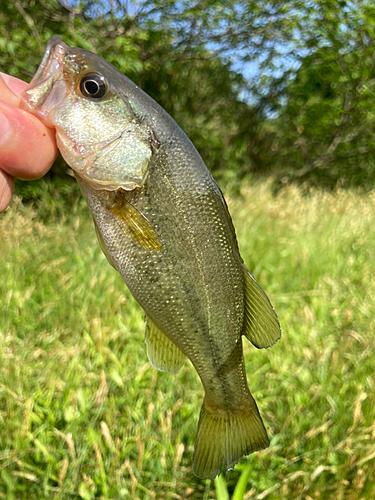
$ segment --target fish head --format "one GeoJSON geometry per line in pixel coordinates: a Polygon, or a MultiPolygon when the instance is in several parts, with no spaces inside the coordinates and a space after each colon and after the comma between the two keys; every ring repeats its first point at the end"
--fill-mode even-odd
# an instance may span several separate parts
{"type": "Polygon", "coordinates": [[[59,36],[53,36],[49,41],[42,61],[34,77],[21,96],[26,109],[39,117],[47,126],[55,128],[58,147],[62,155],[71,168],[94,188],[112,191],[119,189],[132,190],[143,185],[146,178],[153,151],[157,142],[149,125],[142,119],[127,93],[128,85],[130,94],[135,85],[107,62],[88,51],[74,47],[69,47],[59,36]]]}

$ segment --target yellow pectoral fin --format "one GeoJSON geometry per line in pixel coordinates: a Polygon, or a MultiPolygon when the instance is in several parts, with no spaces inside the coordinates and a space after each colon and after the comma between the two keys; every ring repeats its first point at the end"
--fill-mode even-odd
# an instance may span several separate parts
{"type": "Polygon", "coordinates": [[[258,348],[266,348],[271,346],[281,337],[281,331],[279,321],[275,312],[266,294],[245,266],[243,265],[245,280],[245,321],[243,333],[254,346],[258,348]]]}
{"type": "Polygon", "coordinates": [[[157,233],[145,216],[141,213],[123,197],[120,202],[109,208],[111,211],[117,218],[123,231],[136,242],[140,244],[145,249],[151,251],[157,251],[162,252],[163,250],[162,243],[157,233]]]}
{"type": "Polygon", "coordinates": [[[94,219],[94,224],[97,237],[100,247],[105,256],[106,256],[107,260],[112,267],[117,270],[117,268],[115,264],[106,247],[100,231],[98,226],[95,220],[94,219]]]}
{"type": "Polygon", "coordinates": [[[145,343],[146,343],[148,359],[153,367],[160,371],[175,374],[179,371],[184,362],[186,357],[182,352],[155,324],[150,318],[146,317],[145,343]]]}

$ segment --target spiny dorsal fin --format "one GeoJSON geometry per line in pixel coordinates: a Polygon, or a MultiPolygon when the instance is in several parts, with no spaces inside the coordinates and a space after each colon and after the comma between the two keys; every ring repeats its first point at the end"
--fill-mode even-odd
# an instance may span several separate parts
{"type": "Polygon", "coordinates": [[[151,251],[158,251],[162,253],[163,249],[161,241],[155,230],[145,216],[126,200],[123,195],[112,207],[108,207],[117,218],[123,231],[136,242],[140,244],[145,249],[151,251]]]}
{"type": "Polygon", "coordinates": [[[94,225],[98,241],[101,249],[105,256],[106,256],[107,260],[112,267],[117,270],[116,266],[106,247],[99,228],[95,220],[92,221],[94,221],[94,225]]]}
{"type": "Polygon", "coordinates": [[[244,264],[243,266],[245,281],[245,314],[244,329],[243,333],[254,346],[258,348],[266,348],[271,346],[281,337],[281,331],[278,318],[267,296],[255,279],[248,270],[244,264]]]}
{"type": "Polygon", "coordinates": [[[178,372],[184,362],[186,357],[182,352],[155,324],[150,318],[146,317],[145,343],[146,343],[148,359],[153,367],[160,371],[174,374],[178,372]]]}

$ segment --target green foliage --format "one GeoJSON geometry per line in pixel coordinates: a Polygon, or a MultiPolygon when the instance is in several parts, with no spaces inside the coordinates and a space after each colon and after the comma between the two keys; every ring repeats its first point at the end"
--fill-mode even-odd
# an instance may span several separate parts
{"type": "MultiPolygon", "coordinates": [[[[161,499],[184,498],[198,500],[217,499],[214,482],[195,479],[191,470],[194,439],[203,393],[197,374],[188,362],[176,376],[156,372],[146,360],[143,315],[119,276],[101,254],[89,214],[80,207],[66,219],[50,219],[48,224],[41,223],[34,210],[15,199],[9,210],[0,217],[0,365],[0,498],[117,499],[161,499]]],[[[375,274],[374,195],[348,190],[331,194],[288,187],[274,198],[269,183],[243,187],[242,197],[228,200],[245,262],[268,293],[280,317],[283,333],[281,340],[269,350],[256,350],[244,339],[244,346],[249,386],[258,403],[272,442],[269,449],[250,455],[221,481],[222,490],[234,499],[295,499],[348,500],[373,497],[375,480],[374,418],[375,394],[373,371],[375,274]]]]}
{"type": "MultiPolygon", "coordinates": [[[[98,248],[88,215],[84,215],[76,184],[60,158],[46,177],[33,183],[17,182],[17,192],[34,207],[22,207],[18,200],[0,220],[1,279],[0,284],[0,498],[143,498],[215,498],[214,483],[197,480],[191,473],[193,444],[203,389],[189,364],[175,377],[153,371],[145,359],[142,314],[115,271],[110,268],[98,248]]],[[[367,190],[374,186],[373,129],[375,7],[368,1],[322,0],[281,2],[273,0],[179,2],[163,0],[144,2],[73,2],[17,0],[0,4],[0,69],[28,81],[34,73],[50,35],[59,34],[69,45],[78,45],[103,56],[155,98],[191,137],[209,167],[225,186],[238,186],[239,178],[274,173],[283,185],[293,180],[326,187],[358,185],[367,190]],[[254,73],[246,71],[245,62],[257,65],[254,73]]],[[[235,471],[216,481],[217,498],[300,498],[345,499],[374,497],[374,384],[373,379],[374,319],[374,196],[360,191],[337,192],[331,195],[289,186],[273,199],[269,184],[256,183],[231,202],[244,259],[272,298],[285,332],[280,342],[269,351],[256,351],[244,342],[250,384],[272,438],[271,448],[247,458],[235,471]]]]}
{"type": "Polygon", "coordinates": [[[60,155],[53,166],[43,178],[32,182],[27,182],[15,179],[16,193],[20,194],[24,203],[32,205],[37,209],[38,217],[43,220],[53,219],[57,216],[63,217],[67,217],[71,214],[76,212],[78,207],[84,204],[82,197],[72,171],[68,167],[60,155]]]}
{"type": "MultiPolygon", "coordinates": [[[[76,45],[103,55],[111,62],[117,62],[117,67],[125,73],[130,74],[143,69],[139,61],[139,49],[135,42],[147,35],[141,30],[133,30],[124,37],[125,29],[101,18],[91,18],[84,10],[84,5],[79,5],[75,8],[55,0],[43,0],[36,2],[29,2],[18,0],[14,2],[3,2],[5,7],[0,10],[0,66],[2,71],[27,81],[31,79],[41,61],[48,38],[57,33],[70,45],[76,45]]],[[[68,168],[60,156],[47,176],[37,181],[29,182],[17,181],[16,192],[21,195],[26,202],[33,202],[38,208],[39,215],[44,218],[52,216],[62,211],[69,211],[71,205],[76,203],[79,191],[77,184],[67,174],[68,168]]]]}
{"type": "Polygon", "coordinates": [[[222,474],[219,475],[219,476],[214,479],[215,488],[217,497],[218,500],[229,500],[228,490],[227,489],[226,485],[225,480],[222,474]]]}
{"type": "MultiPolygon", "coordinates": [[[[359,185],[371,190],[374,186],[374,147],[371,132],[374,128],[374,116],[372,106],[375,71],[373,61],[373,43],[375,28],[375,8],[372,2],[339,0],[325,0],[280,2],[276,0],[257,0],[203,1],[198,4],[160,0],[152,3],[149,11],[139,13],[139,23],[146,18],[151,26],[153,17],[158,14],[163,31],[174,34],[175,46],[188,55],[208,47],[212,58],[219,57],[221,61],[228,62],[248,76],[247,81],[231,85],[237,91],[236,102],[228,100],[229,118],[222,111],[213,127],[218,136],[227,138],[212,144],[205,138],[206,147],[191,135],[210,168],[227,181],[242,177],[251,172],[259,174],[276,173],[283,184],[293,179],[327,187],[359,185]],[[211,155],[212,146],[217,146],[217,155],[211,155]],[[230,124],[237,129],[232,136],[230,124]]],[[[212,95],[220,99],[221,80],[215,75],[218,90],[212,95]]],[[[183,115],[180,122],[185,126],[183,115]]],[[[224,64],[223,69],[230,69],[224,64]]]]}
{"type": "MultiPolygon", "coordinates": [[[[236,470],[242,470],[242,473],[238,480],[233,492],[232,500],[243,500],[246,493],[248,483],[252,470],[252,465],[244,466],[244,464],[240,464],[235,467],[236,470]]],[[[229,500],[229,495],[224,476],[222,474],[214,479],[217,500],[229,500]]]]}
{"type": "Polygon", "coordinates": [[[375,72],[372,40],[375,27],[375,10],[370,8],[364,10],[360,8],[357,13],[343,9],[343,5],[339,1],[325,13],[324,30],[317,27],[316,46],[310,55],[305,56],[295,76],[288,84],[285,90],[286,103],[280,111],[280,116],[269,125],[271,148],[273,152],[273,169],[277,170],[284,183],[291,179],[309,180],[310,183],[331,187],[338,184],[345,187],[349,185],[360,185],[368,189],[373,189],[375,165],[374,160],[375,144],[373,134],[375,115],[372,108],[374,96],[374,80],[375,72]]]}
{"type": "Polygon", "coordinates": [[[249,107],[238,99],[238,93],[245,85],[244,77],[230,70],[230,65],[224,63],[203,47],[187,53],[181,48],[168,45],[166,36],[161,37],[159,32],[150,33],[148,39],[143,42],[142,55],[149,63],[148,68],[144,70],[138,82],[180,125],[200,152],[205,162],[219,179],[229,182],[241,176],[246,168],[245,163],[249,162],[245,154],[247,147],[247,139],[253,130],[258,126],[259,118],[249,107]]]}
{"type": "MultiPolygon", "coordinates": [[[[192,140],[210,169],[223,184],[238,189],[239,180],[252,174],[263,175],[275,174],[282,185],[294,179],[328,187],[358,185],[371,189],[374,185],[373,134],[375,116],[372,110],[374,88],[373,40],[375,29],[375,8],[371,2],[336,0],[293,1],[259,0],[202,1],[197,4],[185,1],[154,0],[150,2],[61,2],[56,0],[4,2],[0,13],[0,65],[2,70],[25,80],[30,79],[41,59],[47,39],[54,34],[60,34],[69,45],[77,45],[93,51],[113,64],[159,102],[174,118],[192,140]]],[[[46,206],[59,211],[53,204],[66,180],[66,168],[60,164],[53,167],[51,176],[37,182],[33,188],[19,181],[16,191],[29,201],[31,191],[35,200],[40,206],[48,192],[46,206]]],[[[67,207],[77,194],[73,185],[59,198],[67,207]]]]}

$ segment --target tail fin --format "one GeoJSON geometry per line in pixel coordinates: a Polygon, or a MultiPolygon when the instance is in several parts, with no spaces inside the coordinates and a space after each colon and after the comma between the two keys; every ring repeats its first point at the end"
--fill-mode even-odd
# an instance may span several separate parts
{"type": "Polygon", "coordinates": [[[195,475],[203,479],[213,479],[221,473],[223,464],[226,470],[232,469],[237,462],[244,456],[261,449],[268,447],[269,441],[266,431],[254,399],[250,396],[249,404],[242,411],[230,409],[224,409],[212,407],[208,404],[205,398],[201,411],[198,425],[193,462],[193,471],[195,475]]]}

